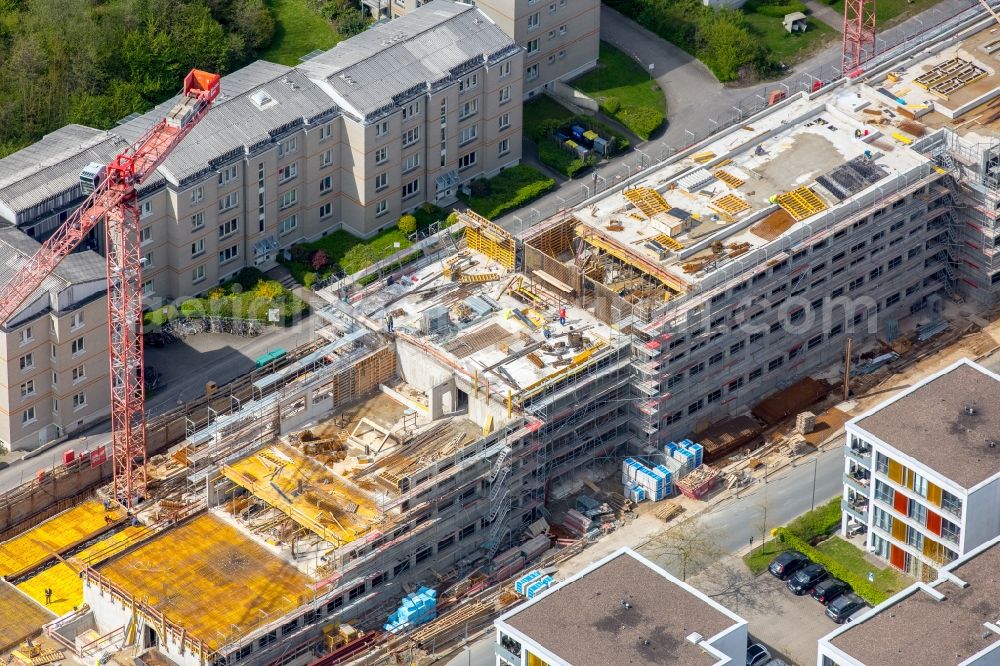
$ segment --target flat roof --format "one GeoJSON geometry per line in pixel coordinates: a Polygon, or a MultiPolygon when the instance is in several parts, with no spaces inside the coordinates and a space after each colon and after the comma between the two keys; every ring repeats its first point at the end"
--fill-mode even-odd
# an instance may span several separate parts
{"type": "MultiPolygon", "coordinates": [[[[847,629],[832,638],[831,644],[867,665],[900,664],[959,664],[993,645],[993,652],[1000,656],[1000,635],[983,626],[986,622],[995,623],[1000,616],[1000,544],[991,546],[951,569],[950,573],[962,581],[965,585],[949,580],[940,580],[932,585],[933,593],[924,587],[915,586],[911,593],[897,602],[881,606],[864,620],[849,625],[847,629]]],[[[995,658],[981,663],[996,663],[995,658]]]]}
{"type": "Polygon", "coordinates": [[[745,621],[686,584],[628,550],[623,549],[500,618],[499,624],[506,624],[573,666],[605,666],[612,663],[650,666],[680,664],[716,664],[720,659],[688,640],[688,636],[696,632],[707,640],[745,621]]]}
{"type": "Polygon", "coordinates": [[[19,643],[38,632],[45,623],[49,622],[55,618],[53,614],[36,603],[5,581],[0,580],[0,652],[13,648],[19,643]]]}
{"type": "Polygon", "coordinates": [[[165,615],[167,619],[186,629],[189,635],[205,642],[213,651],[240,638],[264,623],[276,620],[301,605],[307,598],[312,580],[298,569],[213,515],[205,512],[188,522],[166,531],[156,538],[98,567],[101,574],[116,585],[165,615]]]}
{"type": "Polygon", "coordinates": [[[907,391],[852,421],[855,425],[962,487],[968,489],[1000,473],[1000,377],[967,359],[963,359],[919,383],[907,391]]]}

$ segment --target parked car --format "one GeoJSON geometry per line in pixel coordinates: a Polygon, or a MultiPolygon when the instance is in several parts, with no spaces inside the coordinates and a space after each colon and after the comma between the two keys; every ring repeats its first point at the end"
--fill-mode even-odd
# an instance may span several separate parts
{"type": "Polygon", "coordinates": [[[839,579],[831,577],[827,577],[815,585],[811,594],[812,597],[824,605],[829,605],[831,601],[844,594],[851,593],[850,585],[839,579]]]}
{"type": "Polygon", "coordinates": [[[768,569],[771,574],[782,580],[786,580],[795,572],[810,562],[807,556],[798,551],[792,550],[788,550],[783,552],[775,557],[769,565],[768,569]]]}
{"type": "Polygon", "coordinates": [[[767,648],[761,644],[757,643],[752,643],[747,647],[746,662],[746,666],[762,666],[770,661],[771,656],[767,648]]]}
{"type": "Polygon", "coordinates": [[[166,337],[161,333],[156,331],[144,333],[144,345],[153,348],[161,348],[165,347],[168,341],[166,337]]]}
{"type": "Polygon", "coordinates": [[[828,572],[822,565],[811,563],[801,568],[791,575],[786,584],[789,590],[795,595],[800,596],[811,592],[817,583],[828,577],[828,572]]]}
{"type": "Polygon", "coordinates": [[[850,620],[851,616],[866,606],[864,600],[852,593],[842,595],[831,601],[826,610],[826,615],[838,624],[842,624],[850,620]]]}

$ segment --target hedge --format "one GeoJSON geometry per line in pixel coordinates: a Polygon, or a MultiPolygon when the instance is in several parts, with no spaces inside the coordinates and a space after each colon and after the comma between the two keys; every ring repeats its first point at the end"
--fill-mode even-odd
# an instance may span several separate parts
{"type": "Polygon", "coordinates": [[[860,575],[842,564],[836,559],[829,556],[811,545],[791,532],[788,528],[780,527],[775,530],[777,538],[782,542],[808,556],[813,562],[823,565],[831,575],[842,580],[850,585],[855,593],[874,606],[887,599],[888,595],[879,590],[876,586],[869,582],[866,576],[860,575]]]}

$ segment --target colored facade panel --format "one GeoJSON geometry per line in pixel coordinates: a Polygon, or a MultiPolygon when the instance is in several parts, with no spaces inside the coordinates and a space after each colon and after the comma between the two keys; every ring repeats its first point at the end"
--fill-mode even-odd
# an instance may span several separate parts
{"type": "Polygon", "coordinates": [[[942,523],[942,517],[938,514],[932,511],[927,511],[927,517],[926,526],[928,530],[937,535],[941,535],[942,523]]]}
{"type": "Polygon", "coordinates": [[[892,523],[892,535],[894,539],[905,542],[907,525],[903,521],[894,519],[892,523]]]}
{"type": "Polygon", "coordinates": [[[899,513],[906,516],[908,512],[908,498],[899,491],[894,491],[893,508],[899,513]]]}
{"type": "Polygon", "coordinates": [[[529,651],[527,651],[527,666],[548,666],[547,662],[543,660],[529,651]]]}
{"type": "Polygon", "coordinates": [[[894,545],[890,545],[890,564],[900,570],[905,570],[905,551],[894,545]]]}
{"type": "Polygon", "coordinates": [[[897,461],[890,459],[888,461],[888,469],[887,474],[889,479],[898,484],[903,485],[903,480],[905,468],[897,461]]]}
{"type": "Polygon", "coordinates": [[[941,506],[942,498],[942,489],[929,481],[927,483],[927,498],[929,502],[936,506],[941,506]]]}

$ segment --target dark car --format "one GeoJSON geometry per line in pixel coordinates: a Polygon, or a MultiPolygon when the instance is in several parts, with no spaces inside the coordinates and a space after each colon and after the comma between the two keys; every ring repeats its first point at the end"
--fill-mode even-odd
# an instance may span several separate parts
{"type": "Polygon", "coordinates": [[[841,595],[835,599],[827,606],[826,615],[832,619],[835,623],[842,624],[849,620],[851,616],[866,606],[865,602],[859,597],[852,593],[841,595]]]}
{"type": "Polygon", "coordinates": [[[771,658],[771,655],[766,647],[758,643],[752,643],[747,647],[746,660],[746,666],[762,666],[768,662],[771,658]]]}
{"type": "Polygon", "coordinates": [[[831,601],[844,594],[850,593],[851,589],[849,585],[840,579],[829,577],[815,584],[811,596],[824,605],[829,605],[831,601]]]}
{"type": "Polygon", "coordinates": [[[792,550],[788,550],[783,552],[774,558],[769,565],[768,570],[774,576],[782,580],[786,580],[795,572],[810,562],[807,556],[798,551],[792,550]]]}
{"type": "Polygon", "coordinates": [[[156,348],[162,348],[166,346],[167,340],[163,334],[159,332],[154,331],[143,334],[145,346],[156,348]]]}
{"type": "Polygon", "coordinates": [[[814,586],[828,576],[828,573],[823,565],[815,564],[808,564],[791,575],[786,584],[789,590],[795,595],[800,596],[811,592],[814,586]]]}

